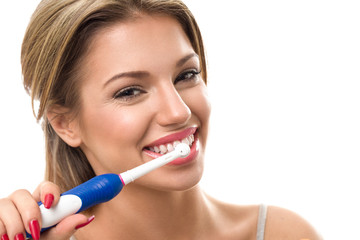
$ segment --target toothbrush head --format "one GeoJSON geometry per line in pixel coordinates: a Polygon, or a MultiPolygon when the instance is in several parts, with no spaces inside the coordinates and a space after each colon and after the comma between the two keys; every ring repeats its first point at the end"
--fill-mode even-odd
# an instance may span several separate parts
{"type": "Polygon", "coordinates": [[[187,144],[183,143],[178,144],[175,148],[175,150],[180,156],[181,157],[183,158],[189,155],[190,153],[190,148],[187,144]]]}

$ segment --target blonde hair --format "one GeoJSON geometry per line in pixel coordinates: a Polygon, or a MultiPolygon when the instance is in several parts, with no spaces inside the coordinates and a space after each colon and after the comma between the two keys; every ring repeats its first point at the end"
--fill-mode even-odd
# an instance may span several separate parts
{"type": "Polygon", "coordinates": [[[66,144],[56,133],[46,117],[46,113],[54,105],[64,106],[76,114],[80,111],[78,67],[91,38],[97,30],[111,24],[133,18],[143,13],[150,14],[163,14],[173,17],[179,22],[190,41],[195,51],[200,57],[203,78],[206,83],[207,76],[204,49],[201,34],[197,24],[189,9],[179,0],[43,0],[38,6],[31,19],[23,41],[21,56],[22,69],[24,80],[24,87],[31,96],[34,114],[38,121],[42,119],[42,123],[45,136],[46,148],[46,168],[45,179],[57,183],[63,191],[74,187],[95,176],[94,172],[85,155],[80,148],[74,148],[66,144]],[[39,107],[35,110],[34,103],[38,99],[39,107]]]}

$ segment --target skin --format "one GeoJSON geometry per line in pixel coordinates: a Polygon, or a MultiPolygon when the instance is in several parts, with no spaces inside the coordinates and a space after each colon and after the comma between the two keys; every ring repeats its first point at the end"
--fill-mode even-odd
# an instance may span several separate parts
{"type": "MultiPolygon", "coordinates": [[[[162,167],[125,187],[119,195],[108,203],[99,205],[92,210],[89,216],[79,214],[66,218],[54,228],[42,235],[40,239],[68,239],[74,232],[77,239],[120,239],[256,239],[256,228],[258,212],[258,206],[239,206],[222,203],[206,195],[197,184],[202,176],[210,112],[210,106],[205,85],[200,74],[194,74],[200,71],[199,60],[181,27],[174,19],[164,16],[150,16],[144,15],[133,21],[115,24],[99,32],[93,37],[89,50],[80,66],[82,75],[80,91],[82,105],[80,113],[74,118],[65,114],[55,119],[51,112],[65,112],[69,110],[58,106],[48,113],[52,126],[62,139],[74,147],[81,147],[97,174],[112,172],[119,173],[153,159],[143,149],[159,138],[182,131],[190,127],[198,127],[199,151],[194,160],[186,164],[162,167]],[[75,226],[86,223],[88,217],[95,214],[95,220],[85,227],[75,231],[75,226]],[[111,79],[121,73],[122,77],[111,79]],[[124,74],[137,71],[137,74],[124,74]]],[[[37,189],[33,195],[23,190],[17,191],[8,198],[0,200],[0,234],[7,232],[11,239],[25,228],[29,231],[28,224],[31,219],[41,219],[36,202],[45,198],[45,194],[52,193],[55,197],[53,205],[59,200],[59,189],[53,183],[43,182],[37,189]]],[[[297,215],[284,209],[269,206],[265,239],[321,239],[314,229],[304,220],[297,215]]]]}

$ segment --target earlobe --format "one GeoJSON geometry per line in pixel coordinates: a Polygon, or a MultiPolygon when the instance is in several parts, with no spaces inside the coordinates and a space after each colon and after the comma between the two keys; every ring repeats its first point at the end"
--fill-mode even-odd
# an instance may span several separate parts
{"type": "Polygon", "coordinates": [[[67,108],[60,106],[53,106],[46,114],[47,118],[52,127],[61,139],[69,145],[69,146],[74,147],[79,147],[81,143],[81,139],[80,134],[79,127],[76,120],[72,118],[70,112],[67,108]]]}

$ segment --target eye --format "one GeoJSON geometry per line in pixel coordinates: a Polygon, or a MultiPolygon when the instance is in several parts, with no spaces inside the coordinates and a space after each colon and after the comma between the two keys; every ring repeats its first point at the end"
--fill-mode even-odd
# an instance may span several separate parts
{"type": "Polygon", "coordinates": [[[197,80],[198,79],[198,75],[202,72],[195,69],[190,69],[192,70],[187,70],[183,72],[177,76],[174,82],[174,84],[176,84],[181,81],[197,80]]]}
{"type": "Polygon", "coordinates": [[[120,90],[114,94],[114,98],[119,100],[126,101],[132,100],[132,99],[137,97],[146,92],[139,87],[135,86],[130,86],[132,87],[127,87],[123,89],[120,90]]]}

